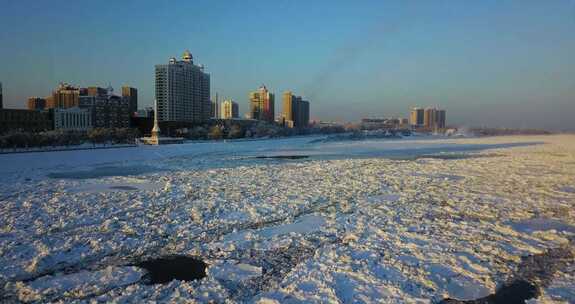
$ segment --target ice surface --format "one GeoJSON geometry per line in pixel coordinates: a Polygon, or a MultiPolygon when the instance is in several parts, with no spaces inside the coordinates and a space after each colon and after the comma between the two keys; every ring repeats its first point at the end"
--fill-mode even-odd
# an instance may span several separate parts
{"type": "MultiPolygon", "coordinates": [[[[463,139],[429,139],[425,138],[312,143],[314,136],[274,140],[190,143],[170,146],[0,155],[0,275],[1,301],[120,302],[243,302],[314,303],[339,302],[430,303],[444,298],[475,299],[492,293],[516,271],[523,258],[559,246],[572,246],[575,230],[575,137],[569,135],[530,137],[502,137],[463,139]],[[209,265],[206,278],[147,286],[142,269],[129,267],[143,261],[177,255],[198,256],[209,265]],[[310,155],[304,159],[260,159],[256,156],[310,155]]],[[[557,271],[549,285],[543,288],[539,303],[574,302],[573,260],[557,271]]]]}
{"type": "Polygon", "coordinates": [[[208,270],[210,276],[222,280],[226,280],[235,281],[235,282],[248,280],[252,278],[262,276],[262,269],[263,268],[247,264],[240,263],[232,260],[226,261],[219,261],[211,265],[208,270]]]}
{"type": "Polygon", "coordinates": [[[522,232],[526,232],[543,231],[552,230],[560,232],[567,232],[575,234],[575,226],[566,223],[559,220],[552,219],[546,218],[530,218],[532,219],[527,219],[516,222],[511,223],[511,226],[515,229],[522,232]]]}
{"type": "Polygon", "coordinates": [[[85,271],[81,271],[76,273],[65,275],[45,276],[30,282],[16,284],[19,300],[26,302],[41,300],[44,301],[47,299],[54,300],[65,295],[66,298],[85,298],[106,292],[110,289],[133,284],[142,278],[143,272],[134,267],[110,267],[102,270],[93,272],[85,271]]]}

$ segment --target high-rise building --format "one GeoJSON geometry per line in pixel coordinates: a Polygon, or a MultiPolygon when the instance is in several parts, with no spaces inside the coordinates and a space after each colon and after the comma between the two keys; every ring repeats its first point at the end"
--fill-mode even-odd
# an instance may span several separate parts
{"type": "Polygon", "coordinates": [[[426,108],[424,111],[424,127],[428,129],[435,129],[437,126],[437,110],[434,108],[426,108]]]}
{"type": "Polygon", "coordinates": [[[46,109],[46,100],[45,98],[35,97],[29,97],[27,101],[27,106],[28,110],[42,110],[46,109]]]}
{"type": "Polygon", "coordinates": [[[136,111],[137,113],[138,107],[138,92],[136,88],[126,86],[122,86],[122,97],[123,97],[128,100],[130,114],[132,117],[136,111]]]}
{"type": "Polygon", "coordinates": [[[446,127],[446,110],[440,109],[439,110],[438,108],[436,117],[437,121],[437,127],[441,129],[445,129],[446,127]]]}
{"type": "Polygon", "coordinates": [[[297,122],[300,128],[305,128],[309,126],[310,116],[310,105],[309,101],[305,100],[302,100],[301,103],[299,114],[297,122]]]}
{"type": "Polygon", "coordinates": [[[50,104],[47,104],[47,108],[68,108],[75,107],[79,106],[79,101],[80,89],[65,83],[60,83],[56,90],[52,94],[52,99],[50,100],[50,104]]]}
{"type": "Polygon", "coordinates": [[[0,81],[0,109],[4,108],[3,107],[3,93],[2,88],[2,84],[0,81]]]}
{"type": "Polygon", "coordinates": [[[430,130],[443,129],[446,125],[446,110],[440,109],[433,107],[429,107],[424,109],[420,108],[413,108],[410,115],[411,125],[414,127],[424,128],[430,130]]]}
{"type": "Polygon", "coordinates": [[[104,96],[108,94],[108,89],[106,88],[92,86],[90,87],[81,89],[81,95],[97,97],[98,96],[104,96]]]}
{"type": "Polygon", "coordinates": [[[424,124],[424,110],[425,109],[416,107],[412,109],[410,115],[410,122],[412,126],[417,127],[422,127],[424,124]]]}
{"type": "Polygon", "coordinates": [[[216,92],[215,99],[211,100],[211,112],[210,117],[215,119],[219,119],[221,114],[220,105],[218,97],[218,92],[217,94],[216,92]]]}
{"type": "Polygon", "coordinates": [[[253,119],[266,121],[270,122],[274,122],[275,114],[275,101],[274,94],[269,92],[264,84],[256,91],[249,93],[250,107],[250,117],[253,119]]]}
{"type": "Polygon", "coordinates": [[[304,128],[308,126],[309,122],[309,101],[303,100],[301,96],[296,96],[290,91],[285,91],[282,96],[283,102],[282,117],[281,117],[286,127],[294,128],[292,127],[300,128],[304,128]]]}
{"type": "Polygon", "coordinates": [[[183,55],[182,61],[178,61],[174,58],[170,59],[168,64],[155,65],[155,92],[157,103],[157,111],[158,121],[191,122],[203,122],[209,119],[211,115],[210,94],[210,75],[204,72],[204,66],[194,64],[192,55],[189,51],[185,51],[183,55]]]}
{"type": "Polygon", "coordinates": [[[221,104],[221,113],[220,118],[223,119],[237,119],[239,116],[239,108],[238,103],[235,102],[231,100],[224,100],[221,104]]]}
{"type": "Polygon", "coordinates": [[[295,127],[295,116],[297,100],[298,97],[293,95],[291,91],[285,91],[282,96],[282,113],[281,117],[284,125],[291,128],[295,127]]]}

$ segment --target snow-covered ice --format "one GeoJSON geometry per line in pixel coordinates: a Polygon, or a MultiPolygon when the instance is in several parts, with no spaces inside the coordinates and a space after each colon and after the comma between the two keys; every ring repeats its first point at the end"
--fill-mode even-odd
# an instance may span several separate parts
{"type": "MultiPolygon", "coordinates": [[[[464,300],[486,297],[516,275],[522,259],[555,248],[568,248],[572,253],[575,232],[575,135],[452,139],[424,138],[322,143],[312,136],[273,140],[189,143],[181,145],[85,151],[70,151],[0,155],[0,301],[119,302],[241,302],[280,303],[338,302],[431,303],[448,297],[464,300]],[[173,255],[195,256],[208,264],[207,276],[201,280],[150,285],[144,281],[146,270],[133,266],[142,261],[173,255]],[[307,155],[302,159],[257,158],[287,155],[307,155]]],[[[555,270],[551,281],[541,285],[541,296],[534,303],[575,303],[575,267],[571,256],[565,267],[555,270]]]]}

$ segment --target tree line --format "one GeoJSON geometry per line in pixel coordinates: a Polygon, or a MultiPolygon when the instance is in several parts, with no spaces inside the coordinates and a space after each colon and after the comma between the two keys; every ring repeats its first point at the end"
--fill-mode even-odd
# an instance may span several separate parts
{"type": "MultiPolygon", "coordinates": [[[[59,147],[76,146],[86,144],[96,145],[129,144],[137,144],[137,138],[142,136],[139,130],[134,128],[95,128],[88,131],[56,130],[40,132],[11,131],[0,135],[0,149],[22,149],[48,147],[59,147]]],[[[248,125],[244,125],[237,123],[209,124],[187,128],[178,129],[174,135],[191,140],[214,140],[248,138],[269,138],[293,136],[297,135],[328,134],[341,133],[351,131],[347,128],[342,126],[316,126],[303,129],[287,128],[277,124],[267,123],[263,121],[248,125]]]]}
{"type": "Polygon", "coordinates": [[[95,128],[88,131],[55,130],[40,132],[34,132],[12,131],[6,134],[0,135],[0,149],[21,148],[55,147],[64,146],[75,146],[85,144],[90,144],[94,145],[101,144],[135,144],[137,138],[141,136],[137,129],[127,128],[95,128]]]}
{"type": "Polygon", "coordinates": [[[343,126],[317,126],[303,129],[287,128],[277,124],[260,121],[256,123],[247,125],[238,123],[223,123],[208,125],[197,126],[190,128],[185,128],[177,129],[175,133],[176,136],[192,140],[215,140],[228,139],[251,138],[268,138],[283,137],[299,135],[324,134],[329,134],[347,132],[343,126]]]}

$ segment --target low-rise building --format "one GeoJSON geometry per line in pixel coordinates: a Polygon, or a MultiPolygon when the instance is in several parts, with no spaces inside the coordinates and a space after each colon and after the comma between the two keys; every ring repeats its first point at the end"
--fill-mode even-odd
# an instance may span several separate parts
{"type": "Polygon", "coordinates": [[[148,118],[153,118],[154,116],[154,111],[153,107],[147,107],[143,109],[139,109],[136,113],[135,117],[148,118]]]}
{"type": "Polygon", "coordinates": [[[51,130],[53,124],[49,114],[47,111],[40,111],[21,109],[0,109],[0,134],[12,131],[20,131],[37,132],[51,130]]]}
{"type": "Polygon", "coordinates": [[[109,88],[105,90],[101,88],[97,88],[89,88],[85,95],[80,95],[79,100],[79,107],[83,109],[88,109],[91,111],[92,119],[92,126],[95,128],[126,128],[130,127],[130,108],[129,99],[124,97],[119,96],[112,94],[113,90],[109,88]]]}
{"type": "Polygon", "coordinates": [[[63,109],[57,108],[52,110],[53,114],[54,130],[66,130],[87,131],[92,128],[92,114],[90,109],[82,109],[78,107],[71,108],[63,109]]]}

